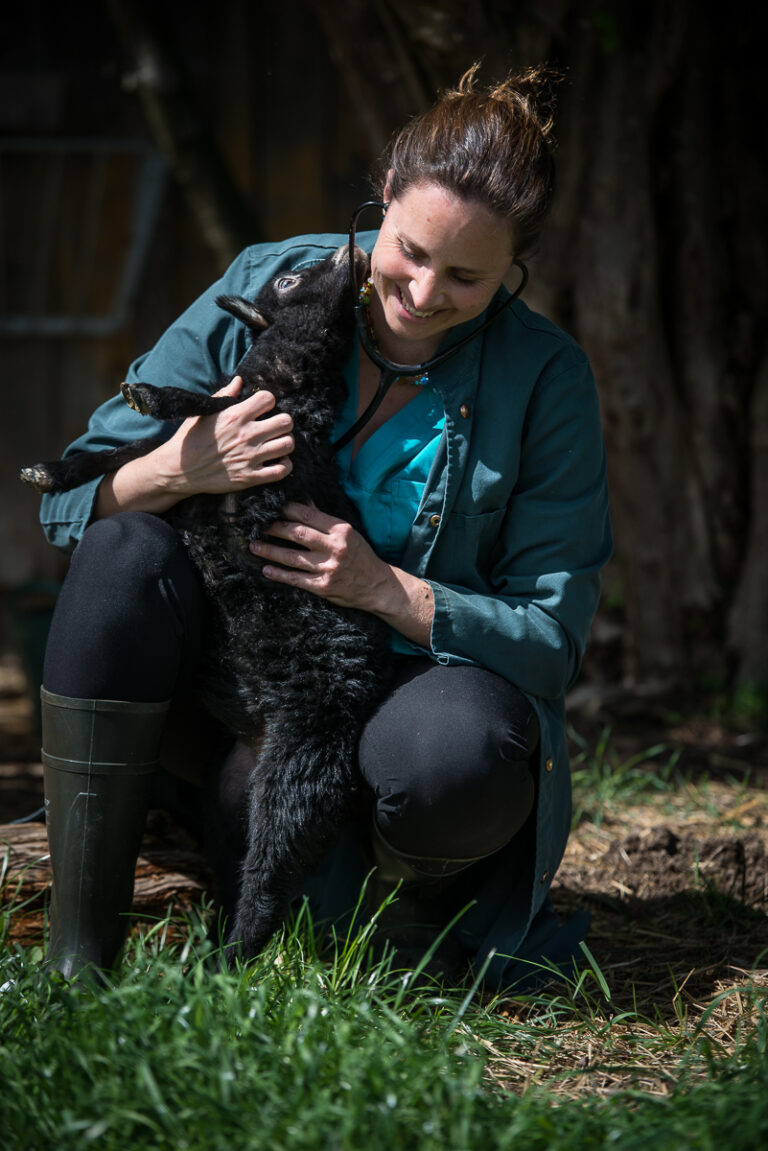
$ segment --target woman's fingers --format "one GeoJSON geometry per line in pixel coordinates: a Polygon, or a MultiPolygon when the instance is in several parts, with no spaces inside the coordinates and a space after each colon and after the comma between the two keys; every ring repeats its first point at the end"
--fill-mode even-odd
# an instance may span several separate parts
{"type": "Polygon", "coordinates": [[[250,544],[251,551],[268,563],[263,573],[269,578],[308,590],[341,606],[371,610],[371,597],[388,575],[389,567],[377,557],[365,539],[346,521],[322,512],[313,505],[290,503],[284,507],[282,517],[272,525],[264,538],[250,544]]]}
{"type": "Polygon", "coordinates": [[[265,562],[280,564],[283,568],[288,567],[295,570],[310,573],[317,573],[320,567],[317,555],[307,551],[297,550],[263,540],[252,542],[249,546],[251,551],[265,562]]]}
{"type": "Polygon", "coordinates": [[[253,449],[254,461],[258,463],[288,455],[294,450],[294,439],[290,431],[285,431],[282,422],[274,426],[260,427],[246,433],[253,449]]]}
{"type": "Polygon", "coordinates": [[[263,558],[276,561],[303,571],[318,571],[343,561],[349,538],[354,531],[350,525],[339,519],[322,513],[313,505],[289,503],[284,506],[281,519],[274,522],[267,531],[264,538],[251,544],[251,550],[263,558]],[[293,548],[270,542],[270,538],[295,545],[293,548]]]}
{"type": "Polygon", "coordinates": [[[242,376],[235,375],[228,383],[219,389],[213,394],[218,397],[229,396],[236,396],[241,391],[243,384],[242,376]]]}
{"type": "MultiPolygon", "coordinates": [[[[292,469],[290,458],[294,445],[292,417],[284,412],[274,412],[275,396],[263,389],[214,415],[194,418],[186,421],[177,433],[179,464],[187,494],[198,492],[221,493],[284,479],[292,469]]],[[[241,377],[236,377],[217,394],[238,395],[242,385],[241,377]]]]}
{"type": "Polygon", "coordinates": [[[345,521],[321,511],[314,503],[305,504],[296,502],[287,502],[282,508],[282,516],[285,521],[306,525],[326,534],[338,525],[346,525],[345,521]]]}
{"type": "Polygon", "coordinates": [[[281,518],[272,524],[266,534],[296,544],[302,548],[317,553],[317,558],[331,558],[341,561],[351,545],[356,534],[351,525],[345,521],[320,511],[315,505],[307,505],[295,503],[288,503],[283,507],[281,518]]]}
{"type": "Polygon", "coordinates": [[[277,482],[286,478],[293,471],[293,464],[290,456],[284,456],[276,459],[268,461],[259,466],[256,479],[253,483],[266,484],[273,482],[277,482]]]}

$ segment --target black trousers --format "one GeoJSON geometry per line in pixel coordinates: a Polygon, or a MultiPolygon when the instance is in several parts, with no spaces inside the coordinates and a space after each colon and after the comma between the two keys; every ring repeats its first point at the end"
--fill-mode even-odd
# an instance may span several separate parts
{"type": "MultiPolygon", "coordinates": [[[[534,711],[522,693],[506,680],[477,666],[441,666],[427,657],[400,657],[394,687],[365,728],[359,747],[360,770],[371,791],[378,825],[385,839],[398,851],[417,858],[467,860],[485,857],[505,846],[525,824],[535,804],[535,773],[529,765],[539,737],[534,711]]],[[[60,593],[48,639],[43,680],[46,689],[66,696],[141,701],[173,700],[163,752],[163,765],[188,779],[200,779],[210,757],[222,758],[228,739],[195,703],[196,672],[204,640],[207,603],[202,584],[176,532],[159,517],[129,511],[91,524],[74,552],[68,576],[60,593]]],[[[225,802],[236,805],[245,797],[231,794],[225,802]]]]}

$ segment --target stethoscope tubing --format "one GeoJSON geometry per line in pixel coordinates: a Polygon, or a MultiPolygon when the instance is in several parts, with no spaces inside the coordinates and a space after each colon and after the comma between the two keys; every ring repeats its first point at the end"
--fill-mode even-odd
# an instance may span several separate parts
{"type": "Polygon", "coordinates": [[[354,438],[375,413],[395,380],[401,377],[426,375],[454,355],[495,321],[520,295],[526,287],[529,276],[527,266],[519,258],[512,261],[521,269],[521,282],[510,296],[486,318],[484,322],[456,344],[426,361],[418,364],[399,364],[384,357],[374,343],[368,329],[366,309],[359,299],[360,287],[357,283],[354,254],[357,222],[362,212],[369,208],[386,209],[387,205],[383,201],[365,201],[354,210],[349,229],[349,260],[351,287],[353,294],[355,319],[359,338],[366,355],[380,369],[380,378],[376,393],[368,406],[351,427],[333,443],[332,450],[335,454],[354,438]]]}

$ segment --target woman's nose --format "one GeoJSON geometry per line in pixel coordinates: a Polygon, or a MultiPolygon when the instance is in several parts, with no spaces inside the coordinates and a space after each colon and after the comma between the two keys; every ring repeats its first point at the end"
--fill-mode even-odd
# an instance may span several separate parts
{"type": "Polygon", "coordinates": [[[418,311],[429,311],[434,309],[439,301],[442,291],[439,280],[431,270],[423,269],[420,274],[413,279],[410,287],[413,304],[418,311]]]}

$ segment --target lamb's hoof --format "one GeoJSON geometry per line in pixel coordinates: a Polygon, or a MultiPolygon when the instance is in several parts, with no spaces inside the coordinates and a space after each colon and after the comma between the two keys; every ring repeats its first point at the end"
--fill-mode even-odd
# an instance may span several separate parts
{"type": "Polygon", "coordinates": [[[263,950],[276,930],[277,924],[272,922],[271,927],[264,925],[260,928],[252,929],[250,927],[240,928],[236,922],[227,938],[225,946],[226,960],[231,969],[236,967],[239,962],[246,963],[256,958],[263,950]]]}
{"type": "Polygon", "coordinates": [[[233,972],[237,970],[239,962],[242,962],[242,950],[239,942],[231,942],[225,945],[219,956],[220,965],[222,970],[227,970],[233,972]]]}
{"type": "Polygon", "coordinates": [[[47,493],[53,491],[55,487],[55,482],[44,464],[38,464],[28,467],[22,468],[20,474],[20,479],[27,485],[42,493],[47,493]]]}
{"type": "Polygon", "coordinates": [[[123,398],[130,408],[142,415],[151,414],[151,394],[146,385],[138,384],[129,384],[124,381],[121,385],[121,391],[123,398]]]}

